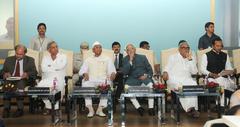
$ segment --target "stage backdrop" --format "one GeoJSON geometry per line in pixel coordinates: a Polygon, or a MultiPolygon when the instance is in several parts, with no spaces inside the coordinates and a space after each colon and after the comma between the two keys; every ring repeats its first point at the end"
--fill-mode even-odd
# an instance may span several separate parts
{"type": "Polygon", "coordinates": [[[156,53],[159,60],[160,50],[178,46],[177,45],[180,39],[184,39],[189,42],[192,49],[196,50],[199,37],[204,34],[204,24],[210,20],[210,0],[19,0],[19,25],[20,41],[29,46],[30,39],[38,33],[36,28],[38,23],[43,22],[47,24],[47,35],[55,40],[61,48],[74,50],[75,51],[79,51],[79,46],[80,42],[85,41],[89,42],[91,44],[97,40],[102,43],[104,48],[111,48],[111,43],[114,41],[119,41],[122,45],[122,49],[129,42],[133,43],[138,47],[140,41],[145,40],[149,41],[151,47],[156,53]]]}

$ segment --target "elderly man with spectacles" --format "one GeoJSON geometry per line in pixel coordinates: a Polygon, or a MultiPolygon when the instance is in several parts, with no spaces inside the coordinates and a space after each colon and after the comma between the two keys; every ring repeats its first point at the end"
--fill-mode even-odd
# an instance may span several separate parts
{"type": "MultiPolygon", "coordinates": [[[[174,54],[170,56],[167,64],[165,68],[164,67],[163,78],[165,80],[167,80],[168,88],[172,90],[178,89],[182,87],[184,85],[197,85],[196,80],[195,82],[191,76],[192,74],[196,74],[198,71],[196,65],[195,56],[192,54],[191,54],[189,45],[188,45],[187,41],[183,40],[181,40],[178,45],[178,53],[174,54]]],[[[199,112],[197,111],[198,107],[198,102],[197,97],[187,97],[183,98],[180,98],[180,102],[183,108],[190,116],[195,117],[199,117],[199,112]]]]}

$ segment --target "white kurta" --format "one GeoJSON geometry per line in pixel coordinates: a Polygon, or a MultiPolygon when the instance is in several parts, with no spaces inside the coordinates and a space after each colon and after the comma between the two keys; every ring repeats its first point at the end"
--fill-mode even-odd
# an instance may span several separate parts
{"type": "MultiPolygon", "coordinates": [[[[87,81],[82,80],[82,86],[85,87],[95,87],[99,85],[100,84],[104,83],[106,79],[109,84],[112,84],[112,81],[110,81],[110,77],[112,73],[116,73],[116,70],[112,60],[108,57],[101,55],[98,57],[92,56],[88,58],[84,61],[82,66],[79,72],[79,75],[83,75],[84,73],[88,73],[89,77],[89,80],[87,81]]],[[[105,98],[101,98],[100,101],[99,106],[106,107],[107,105],[107,99],[105,98]]],[[[92,104],[92,99],[90,98],[85,98],[85,102],[86,106],[91,106],[92,104]]]]}
{"type": "MultiPolygon", "coordinates": [[[[194,55],[192,56],[192,60],[190,61],[187,59],[182,57],[180,53],[176,53],[176,54],[170,56],[167,64],[164,70],[164,71],[168,73],[169,77],[169,78],[168,82],[167,80],[168,88],[172,90],[174,89],[178,89],[180,87],[188,85],[197,85],[196,80],[195,82],[191,76],[192,74],[196,74],[198,71],[196,65],[196,60],[194,55]]],[[[185,111],[192,107],[195,107],[195,109],[198,109],[198,106],[197,97],[186,97],[184,98],[180,98],[180,100],[181,104],[185,111]]]]}
{"type": "MultiPolygon", "coordinates": [[[[225,89],[232,91],[234,91],[237,87],[232,79],[229,78],[231,77],[225,78],[223,77],[219,77],[215,79],[211,78],[208,78],[209,83],[210,82],[214,82],[219,84],[219,85],[225,89]]],[[[207,63],[208,65],[207,56],[206,54],[203,54],[202,58],[201,67],[201,73],[205,75],[209,75],[210,72],[207,69],[207,63]]],[[[229,56],[227,54],[227,60],[225,66],[225,70],[233,70],[233,69],[229,60],[229,56]]],[[[224,93],[221,97],[221,106],[225,105],[224,104],[224,93]]]]}
{"type": "MultiPolygon", "coordinates": [[[[58,52],[56,59],[54,60],[53,61],[49,53],[48,55],[47,55],[43,57],[42,64],[41,63],[42,73],[42,80],[39,82],[38,87],[53,87],[53,81],[55,77],[57,79],[56,86],[58,91],[61,91],[62,96],[64,95],[65,81],[66,70],[67,62],[67,58],[65,54],[59,53],[58,52]]],[[[47,109],[51,109],[51,104],[49,100],[44,100],[45,105],[47,109]]],[[[59,108],[58,103],[55,105],[55,109],[57,109],[59,108]]]]}
{"type": "Polygon", "coordinates": [[[36,36],[32,38],[30,44],[29,48],[37,51],[46,51],[47,49],[47,44],[53,41],[53,40],[47,37],[43,38],[38,37],[40,36],[36,36]]]}

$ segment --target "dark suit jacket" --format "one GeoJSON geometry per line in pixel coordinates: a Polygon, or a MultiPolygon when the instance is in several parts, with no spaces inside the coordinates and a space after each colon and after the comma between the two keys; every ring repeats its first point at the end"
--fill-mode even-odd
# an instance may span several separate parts
{"type": "Polygon", "coordinates": [[[121,52],[119,55],[119,61],[118,59],[119,63],[119,68],[123,67],[122,66],[123,54],[121,52]]]}
{"type": "Polygon", "coordinates": [[[114,81],[114,84],[118,85],[119,83],[121,85],[123,80],[123,76],[121,72],[119,72],[119,68],[120,68],[122,67],[123,54],[121,53],[120,53],[118,58],[119,60],[118,59],[119,63],[119,66],[120,67],[115,69],[118,71],[116,75],[116,77],[114,81]]]}
{"type": "Polygon", "coordinates": [[[147,59],[145,55],[143,55],[135,54],[135,56],[133,60],[132,65],[130,64],[129,60],[129,56],[124,57],[122,62],[122,68],[120,69],[121,71],[124,75],[128,75],[128,77],[125,84],[132,85],[130,86],[137,85],[141,85],[143,83],[147,85],[148,83],[152,82],[152,78],[153,72],[152,68],[147,59]],[[143,74],[147,74],[148,75],[147,79],[143,80],[138,79],[139,77],[145,75],[143,74]]]}
{"type": "MultiPolygon", "coordinates": [[[[34,79],[36,79],[37,73],[35,64],[34,59],[34,58],[28,56],[24,56],[23,61],[23,72],[26,72],[28,74],[29,78],[34,79]]],[[[12,75],[14,71],[15,68],[16,58],[15,56],[9,56],[11,57],[7,57],[5,60],[3,68],[3,73],[7,73],[10,72],[11,74],[12,75]]]]}

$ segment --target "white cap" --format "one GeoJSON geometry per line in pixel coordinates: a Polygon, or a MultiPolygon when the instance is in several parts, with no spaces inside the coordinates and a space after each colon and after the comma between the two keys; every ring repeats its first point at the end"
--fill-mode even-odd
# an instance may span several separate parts
{"type": "Polygon", "coordinates": [[[92,46],[93,49],[94,47],[94,46],[98,45],[102,46],[100,42],[96,41],[95,41],[92,46]]]}

